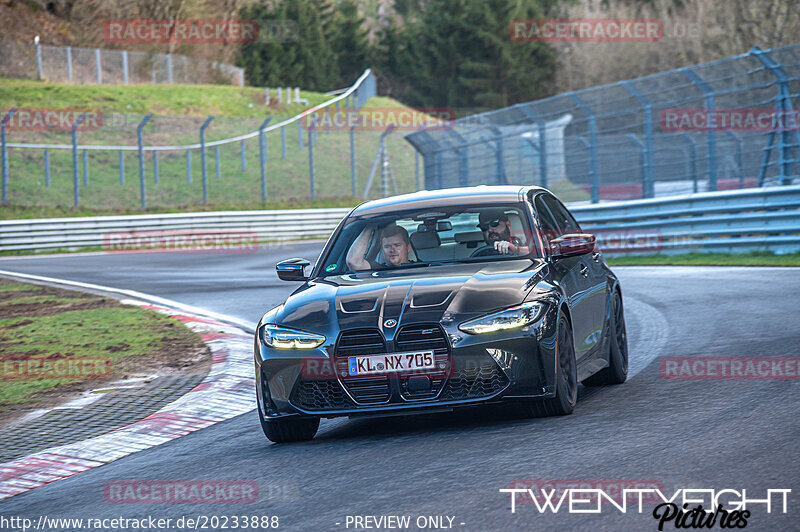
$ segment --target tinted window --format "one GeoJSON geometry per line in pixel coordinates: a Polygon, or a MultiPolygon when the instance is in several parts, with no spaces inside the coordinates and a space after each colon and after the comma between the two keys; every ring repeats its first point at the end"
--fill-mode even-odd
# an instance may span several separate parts
{"type": "Polygon", "coordinates": [[[556,229],[562,234],[579,232],[580,229],[578,224],[566,208],[557,200],[552,195],[545,194],[540,197],[549,210],[552,215],[556,225],[556,229]]]}

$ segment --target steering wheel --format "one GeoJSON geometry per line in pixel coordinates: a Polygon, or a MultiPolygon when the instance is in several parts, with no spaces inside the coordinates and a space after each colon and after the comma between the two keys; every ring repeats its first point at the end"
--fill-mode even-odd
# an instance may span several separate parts
{"type": "Polygon", "coordinates": [[[475,257],[494,255],[498,255],[501,253],[494,248],[494,244],[489,244],[491,245],[486,245],[477,249],[471,253],[470,258],[475,257]]]}

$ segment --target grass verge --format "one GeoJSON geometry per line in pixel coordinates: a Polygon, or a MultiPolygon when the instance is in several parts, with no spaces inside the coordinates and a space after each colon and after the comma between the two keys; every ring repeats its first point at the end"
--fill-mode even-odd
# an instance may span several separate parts
{"type": "Polygon", "coordinates": [[[207,372],[210,358],[201,338],[178,321],[153,311],[121,304],[115,300],[76,292],[0,279],[0,395],[1,421],[22,411],[57,404],[70,394],[102,386],[111,381],[160,373],[207,372]]]}
{"type": "Polygon", "coordinates": [[[784,254],[776,254],[768,252],[751,252],[738,254],[708,253],[693,253],[678,255],[663,255],[659,254],[642,256],[623,256],[608,258],[608,263],[612,266],[661,265],[699,265],[722,266],[800,266],[800,253],[784,254]]]}

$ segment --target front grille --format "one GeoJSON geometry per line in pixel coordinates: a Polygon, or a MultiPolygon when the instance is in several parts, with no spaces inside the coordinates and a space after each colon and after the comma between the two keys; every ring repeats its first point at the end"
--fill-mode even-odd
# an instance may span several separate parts
{"type": "Polygon", "coordinates": [[[493,395],[500,391],[508,385],[508,379],[493,360],[483,361],[479,366],[475,365],[458,370],[448,379],[440,398],[444,400],[455,400],[486,397],[493,395]]]}
{"type": "Polygon", "coordinates": [[[376,404],[388,402],[390,395],[389,381],[386,376],[348,377],[348,356],[380,354],[386,353],[385,341],[379,330],[361,329],[356,330],[343,331],[338,340],[334,358],[337,371],[350,395],[360,404],[376,404]]]}
{"type": "Polygon", "coordinates": [[[395,338],[396,350],[400,352],[409,351],[434,350],[435,369],[433,372],[427,371],[423,373],[430,379],[430,391],[415,391],[409,389],[409,378],[418,373],[400,374],[400,392],[403,397],[410,400],[419,399],[429,399],[437,396],[441,390],[450,364],[448,343],[445,333],[438,324],[421,324],[411,324],[402,327],[395,338]]]}
{"type": "Polygon", "coordinates": [[[341,332],[337,346],[337,355],[346,356],[380,354],[386,352],[384,338],[378,330],[373,330],[365,329],[363,330],[352,330],[341,332]]]}
{"type": "Polygon", "coordinates": [[[344,409],[351,408],[355,405],[347,396],[338,381],[330,379],[308,380],[301,378],[296,385],[292,393],[291,402],[300,408],[311,411],[322,410],[344,409]]]}

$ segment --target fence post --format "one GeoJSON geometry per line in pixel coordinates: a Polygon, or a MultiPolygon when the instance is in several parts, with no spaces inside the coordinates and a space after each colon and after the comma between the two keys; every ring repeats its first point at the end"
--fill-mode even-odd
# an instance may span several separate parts
{"type": "Polygon", "coordinates": [[[125,85],[129,85],[128,51],[123,49],[122,54],[122,63],[124,83],[125,85]]]}
{"type": "Polygon", "coordinates": [[[202,183],[203,185],[203,203],[206,204],[208,200],[207,168],[206,161],[205,138],[205,130],[214,118],[214,115],[208,117],[200,129],[201,157],[202,183]]]}
{"type": "Polygon", "coordinates": [[[71,130],[72,140],[73,177],[74,201],[74,205],[76,208],[79,204],[79,189],[78,166],[77,130],[77,127],[82,123],[85,118],[87,113],[82,113],[72,126],[71,130]]]}
{"type": "MultiPolygon", "coordinates": [[[[716,145],[716,141],[714,128],[708,128],[707,137],[707,142],[709,158],[708,166],[709,176],[709,191],[717,191],[716,145]]],[[[713,111],[715,104],[715,99],[714,90],[697,74],[688,67],[676,69],[686,76],[691,82],[699,87],[703,92],[705,96],[706,111],[713,111]]]]}
{"type": "Polygon", "coordinates": [[[45,177],[45,186],[50,187],[51,182],[50,163],[49,150],[45,148],[44,153],[45,177]]]}
{"type": "Polygon", "coordinates": [[[72,63],[72,59],[71,46],[67,46],[66,49],[67,68],[67,72],[68,82],[72,82],[73,80],[72,63]]]}
{"type": "Polygon", "coordinates": [[[124,156],[124,151],[120,149],[118,153],[119,169],[120,185],[125,185],[125,179],[124,156]]]}
{"type": "Polygon", "coordinates": [[[299,149],[302,150],[303,148],[302,122],[302,118],[301,118],[297,120],[298,126],[298,139],[299,149]]]}
{"type": "Polygon", "coordinates": [[[215,176],[216,180],[221,178],[220,167],[220,157],[219,146],[215,146],[215,176]]]}
{"type": "Polygon", "coordinates": [[[37,73],[37,80],[42,80],[42,65],[41,46],[38,41],[39,41],[38,35],[35,40],[36,69],[37,73]]]}
{"type": "Polygon", "coordinates": [[[186,153],[186,160],[187,184],[191,184],[192,183],[191,160],[191,150],[187,148],[186,153]]]}
{"type": "Polygon", "coordinates": [[[416,191],[421,190],[420,175],[420,162],[419,153],[415,148],[415,171],[416,187],[416,191]]]}
{"type": "Polygon", "coordinates": [[[739,168],[738,175],[739,173],[739,181],[740,189],[745,188],[744,177],[743,150],[743,143],[739,136],[734,133],[730,131],[725,132],[736,142],[737,148],[737,153],[736,162],[739,168]]]}
{"type": "Polygon", "coordinates": [[[139,124],[137,127],[137,140],[139,163],[139,175],[140,187],[141,205],[142,209],[146,209],[146,187],[144,166],[143,153],[143,149],[142,130],[145,125],[153,115],[148,113],[139,124]]]}
{"type": "Polygon", "coordinates": [[[646,198],[646,184],[647,178],[645,173],[644,168],[646,164],[646,157],[647,149],[645,144],[634,134],[631,133],[626,135],[631,141],[639,147],[640,151],[640,163],[643,169],[642,174],[642,198],[646,198]]]}
{"type": "MultiPolygon", "coordinates": [[[[317,120],[315,116],[308,130],[308,139],[309,161],[310,183],[310,198],[313,200],[315,197],[315,177],[314,168],[313,145],[313,137],[317,120]]],[[[302,122],[298,119],[298,123],[302,122]]]]}
{"type": "Polygon", "coordinates": [[[588,118],[589,126],[589,143],[588,147],[590,154],[591,199],[591,203],[595,203],[599,202],[599,180],[598,163],[597,140],[597,130],[595,113],[577,94],[569,93],[570,97],[588,118]]]}
{"type": "Polygon", "coordinates": [[[525,133],[523,136],[528,141],[532,148],[536,149],[539,154],[539,164],[540,184],[543,188],[547,188],[548,183],[547,176],[547,158],[546,135],[546,123],[535,113],[525,106],[518,107],[537,125],[538,129],[539,145],[537,149],[532,140],[531,136],[525,137],[525,133]]]}
{"type": "MultiPolygon", "coordinates": [[[[267,197],[266,173],[267,155],[267,149],[266,140],[263,131],[273,117],[269,117],[263,122],[259,128],[259,148],[260,166],[261,188],[262,202],[265,202],[267,197]]],[[[283,128],[281,128],[282,132],[283,128]]]]}
{"type": "Polygon", "coordinates": [[[240,144],[240,152],[241,166],[241,170],[242,172],[246,171],[246,160],[245,141],[241,139],[240,144]]]}
{"type": "Polygon", "coordinates": [[[693,192],[696,193],[698,192],[697,170],[697,149],[696,141],[690,137],[687,133],[681,133],[680,136],[689,144],[690,152],[690,170],[692,175],[693,187],[693,192]]]}
{"type": "Polygon", "coordinates": [[[85,148],[82,155],[83,167],[83,183],[84,187],[88,187],[89,183],[88,162],[88,152],[85,148]]]}
{"type": "Polygon", "coordinates": [[[281,136],[281,149],[282,159],[286,159],[286,134],[285,132],[286,126],[284,126],[280,128],[281,136]]]}
{"type": "Polygon", "coordinates": [[[172,57],[171,53],[168,53],[166,57],[167,62],[167,66],[168,84],[173,84],[173,68],[172,57]]]}
{"type": "Polygon", "coordinates": [[[154,150],[153,151],[153,159],[154,179],[154,183],[157,184],[159,183],[159,162],[158,151],[154,150]]]}
{"type": "Polygon", "coordinates": [[[486,128],[495,133],[495,145],[493,149],[495,153],[495,166],[498,180],[498,184],[505,185],[507,182],[504,160],[504,152],[503,135],[501,130],[494,126],[486,128]]]}
{"type": "Polygon", "coordinates": [[[100,49],[96,47],[95,52],[96,73],[97,79],[97,84],[102,84],[102,75],[101,54],[100,49]]]}
{"type": "Polygon", "coordinates": [[[459,145],[456,145],[451,142],[450,143],[457,155],[459,163],[458,164],[458,170],[459,186],[464,187],[469,186],[469,164],[466,138],[465,139],[452,128],[447,131],[448,133],[455,138],[459,145]]]}
{"type": "Polygon", "coordinates": [[[642,105],[644,120],[644,133],[645,137],[644,142],[645,146],[644,163],[644,171],[643,198],[650,198],[654,197],[654,157],[653,153],[654,149],[653,134],[652,106],[648,99],[629,81],[625,81],[621,83],[632,96],[642,105]]]}
{"type": "Polygon", "coordinates": [[[540,186],[547,189],[547,182],[546,167],[542,170],[542,161],[545,157],[544,152],[544,146],[542,145],[541,132],[538,133],[539,139],[538,143],[533,141],[533,132],[529,131],[521,135],[529,144],[534,151],[539,157],[539,170],[540,186]]]}
{"type": "MultiPolygon", "coordinates": [[[[377,167],[385,162],[385,137],[393,131],[396,126],[392,124],[381,134],[379,142],[379,147],[370,172],[363,194],[363,198],[366,199],[369,193],[377,167]]],[[[387,184],[385,180],[384,170],[382,166],[381,170],[382,188],[383,197],[387,197],[387,184]]]]}
{"type": "MultiPolygon", "coordinates": [[[[748,54],[756,56],[759,60],[778,80],[778,92],[776,96],[775,110],[782,116],[781,123],[795,112],[792,108],[789,87],[789,82],[793,80],[780,65],[757,45],[748,54]]],[[[791,184],[792,178],[791,165],[792,161],[790,132],[788,127],[783,126],[779,136],[779,156],[780,178],[782,186],[791,184]]],[[[759,181],[759,187],[763,182],[765,175],[769,154],[776,133],[773,129],[770,134],[769,148],[765,156],[759,181]]],[[[796,146],[800,149],[800,132],[794,128],[796,146]]]]}
{"type": "Polygon", "coordinates": [[[356,197],[357,193],[357,184],[356,165],[355,150],[354,135],[354,131],[363,117],[361,117],[351,126],[349,131],[350,149],[351,180],[351,192],[353,197],[356,197]]]}
{"type": "Polygon", "coordinates": [[[15,113],[17,109],[13,107],[0,122],[0,150],[2,153],[2,203],[7,203],[8,196],[9,176],[9,168],[6,135],[6,128],[7,124],[15,113]]]}

